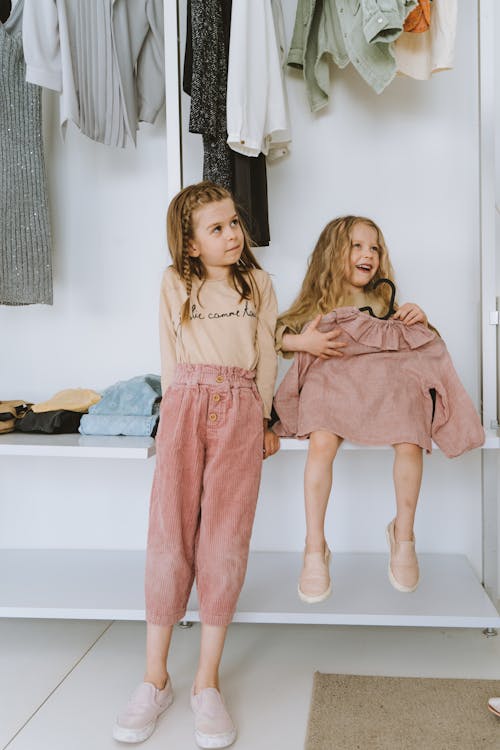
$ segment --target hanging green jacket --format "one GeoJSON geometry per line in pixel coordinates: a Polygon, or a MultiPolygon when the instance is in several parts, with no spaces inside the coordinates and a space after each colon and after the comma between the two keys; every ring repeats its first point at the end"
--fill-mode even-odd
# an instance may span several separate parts
{"type": "Polygon", "coordinates": [[[417,4],[417,0],[298,0],[294,31],[287,65],[303,69],[312,111],[317,111],[327,104],[329,96],[329,54],[338,67],[345,68],[350,61],[369,85],[379,94],[391,82],[396,73],[396,64],[391,44],[401,34],[406,16],[417,4]]]}

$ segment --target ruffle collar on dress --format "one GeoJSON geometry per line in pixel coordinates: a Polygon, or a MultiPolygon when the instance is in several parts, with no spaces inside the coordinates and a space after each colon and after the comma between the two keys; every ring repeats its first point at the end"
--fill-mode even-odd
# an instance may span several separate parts
{"type": "Polygon", "coordinates": [[[335,326],[339,326],[354,340],[367,346],[382,350],[395,351],[402,349],[417,349],[432,341],[437,335],[424,325],[419,323],[408,326],[398,320],[391,319],[383,320],[370,316],[353,307],[342,307],[334,310],[323,317],[318,327],[320,331],[327,331],[335,326]]]}

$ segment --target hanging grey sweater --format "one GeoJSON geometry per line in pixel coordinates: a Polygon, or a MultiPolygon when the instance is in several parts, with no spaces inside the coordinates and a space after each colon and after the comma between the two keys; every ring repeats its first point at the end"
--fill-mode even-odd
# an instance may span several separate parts
{"type": "Polygon", "coordinates": [[[0,24],[0,304],[21,305],[36,303],[52,304],[52,282],[51,243],[41,125],[41,88],[26,82],[21,30],[23,0],[19,0],[5,24],[0,24]]]}

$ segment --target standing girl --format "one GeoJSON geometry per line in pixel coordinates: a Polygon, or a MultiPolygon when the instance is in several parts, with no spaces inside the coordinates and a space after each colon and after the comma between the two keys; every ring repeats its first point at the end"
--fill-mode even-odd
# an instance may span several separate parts
{"type": "Polygon", "coordinates": [[[275,405],[280,421],[274,428],[280,436],[310,437],[305,473],[306,544],[298,591],[300,598],[307,603],[321,602],[330,594],[329,552],[324,533],[324,521],[332,484],[333,461],[344,438],[364,444],[392,444],[395,452],[393,473],[396,499],[396,515],[386,530],[390,553],[388,575],[392,585],[401,592],[413,592],[418,585],[419,573],[413,528],[422,475],[422,449],[431,450],[431,435],[449,457],[483,444],[484,433],[478,417],[454,370],[442,339],[428,327],[425,314],[416,304],[403,304],[388,321],[380,319],[390,306],[391,291],[390,284],[376,283],[383,278],[393,281],[394,275],[382,233],[374,222],[362,217],[348,216],[335,219],[325,227],[311,256],[300,294],[287,312],[280,317],[277,331],[278,345],[284,352],[300,352],[276,393],[275,405]],[[369,317],[363,309],[370,308],[376,317],[369,317]]]}
{"type": "Polygon", "coordinates": [[[276,376],[274,341],[277,305],[270,278],[257,263],[229,191],[206,181],[185,188],[170,202],[167,218],[168,243],[174,263],[163,274],[160,307],[160,334],[163,396],[157,439],[157,460],[151,498],[146,567],[146,610],[147,632],[145,677],[115,724],[113,736],[124,742],[141,742],[153,732],[157,718],[174,700],[166,663],[173,625],[183,618],[194,578],[196,578],[201,624],[201,644],[198,668],[190,697],[195,719],[195,740],[201,748],[219,748],[231,745],[237,734],[219,691],[219,666],[226,634],[245,576],[249,545],[260,480],[262,459],[278,451],[280,441],[267,427],[276,376]]]}

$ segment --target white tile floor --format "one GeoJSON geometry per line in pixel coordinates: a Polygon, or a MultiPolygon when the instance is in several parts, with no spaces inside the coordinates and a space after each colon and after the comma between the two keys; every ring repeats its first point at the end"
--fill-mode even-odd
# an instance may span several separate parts
{"type": "MultiPolygon", "coordinates": [[[[316,669],[325,672],[500,679],[500,637],[487,639],[479,631],[294,625],[231,625],[222,667],[223,690],[239,729],[237,750],[301,750],[304,741],[313,673],[316,669]]],[[[142,675],[145,627],[142,623],[38,620],[0,620],[0,748],[14,750],[118,750],[125,747],[111,739],[110,730],[114,716],[142,675]]],[[[177,699],[159,723],[155,733],[144,746],[149,750],[194,750],[188,696],[197,658],[199,625],[187,630],[175,629],[169,666],[177,699]]]]}

